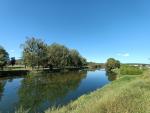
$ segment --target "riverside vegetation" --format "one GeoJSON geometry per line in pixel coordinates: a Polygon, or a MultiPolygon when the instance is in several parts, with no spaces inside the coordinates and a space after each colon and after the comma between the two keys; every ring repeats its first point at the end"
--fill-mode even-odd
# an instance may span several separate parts
{"type": "Polygon", "coordinates": [[[140,69],[136,67],[125,66],[121,66],[121,69],[118,69],[114,71],[123,73],[123,75],[120,75],[120,73],[118,73],[119,77],[117,80],[107,85],[101,89],[98,89],[98,90],[86,95],[81,96],[80,98],[75,101],[71,103],[66,106],[59,108],[52,108],[46,111],[46,113],[93,113],[149,113],[150,111],[150,84],[150,70],[148,69],[140,69]],[[133,75],[128,75],[128,73],[130,73],[133,75]],[[122,70],[123,67],[123,72],[122,70]],[[138,69],[138,74],[137,72],[138,69]]]}
{"type": "MultiPolygon", "coordinates": [[[[125,65],[120,65],[119,68],[114,68],[110,71],[117,73],[117,80],[116,80],[100,89],[97,90],[89,94],[86,94],[80,97],[76,100],[63,107],[52,107],[45,111],[45,113],[94,113],[149,113],[150,109],[149,107],[150,105],[150,75],[150,69],[145,68],[141,68],[133,66],[125,65]]],[[[23,113],[26,113],[27,111],[22,109],[18,109],[23,113]]],[[[20,113],[17,110],[16,113],[20,113]]]]}
{"type": "MultiPolygon", "coordinates": [[[[60,107],[52,107],[45,111],[45,113],[101,113],[149,113],[150,111],[150,75],[150,69],[121,64],[119,61],[112,58],[109,58],[105,64],[105,68],[108,74],[113,72],[116,80],[100,89],[97,90],[89,94],[86,94],[80,97],[76,100],[72,102],[67,105],[60,107]],[[116,77],[117,74],[117,79],[116,77]]],[[[29,38],[20,46],[23,48],[22,63],[25,67],[25,68],[34,70],[47,69],[51,70],[55,69],[76,68],[80,68],[86,66],[87,62],[85,58],[80,55],[78,51],[73,49],[69,49],[62,45],[54,43],[55,44],[48,45],[40,39],[33,38],[29,38]]],[[[9,55],[6,50],[2,47],[0,47],[0,67],[3,71],[9,64],[13,66],[16,62],[14,58],[9,59],[9,55]]],[[[25,110],[24,105],[20,109],[16,110],[16,113],[29,113],[29,110],[25,110]]],[[[95,66],[99,68],[99,65],[95,66]]],[[[28,105],[28,100],[27,103],[28,105]]]]}
{"type": "MultiPolygon", "coordinates": [[[[70,49],[63,45],[62,45],[55,43],[54,43],[50,45],[46,44],[45,42],[40,39],[37,39],[33,37],[31,38],[27,38],[27,40],[23,43],[25,44],[21,44],[21,48],[23,49],[21,62],[20,64],[25,66],[25,69],[31,70],[38,70],[47,68],[51,70],[56,69],[75,68],[79,68],[83,67],[87,65],[87,62],[85,58],[81,56],[79,52],[78,51],[74,49],[70,49]]],[[[13,56],[10,60],[8,52],[2,47],[0,45],[0,67],[2,71],[4,68],[4,66],[6,70],[9,64],[13,66],[16,62],[15,58],[13,56]]]]}

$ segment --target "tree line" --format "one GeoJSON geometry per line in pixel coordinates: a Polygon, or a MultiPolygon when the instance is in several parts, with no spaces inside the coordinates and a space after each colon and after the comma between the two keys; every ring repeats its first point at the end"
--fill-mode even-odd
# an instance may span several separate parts
{"type": "MultiPolygon", "coordinates": [[[[74,49],[70,49],[63,45],[62,45],[55,43],[49,45],[44,42],[43,40],[32,37],[31,38],[27,38],[25,42],[22,44],[21,45],[22,50],[23,48],[22,57],[22,61],[26,68],[27,66],[32,68],[33,69],[38,69],[42,67],[43,68],[48,68],[52,70],[54,68],[67,68],[65,67],[79,68],[87,65],[88,64],[85,58],[81,56],[79,52],[78,51],[74,49]]],[[[13,66],[16,62],[15,57],[13,57],[9,59],[9,55],[7,51],[1,46],[0,47],[0,68],[3,69],[3,67],[9,64],[13,66]]],[[[116,68],[120,68],[121,63],[117,60],[112,58],[109,58],[105,64],[105,67],[106,71],[110,71],[116,68]]]]}
{"type": "Polygon", "coordinates": [[[37,39],[33,37],[31,38],[27,38],[27,39],[24,44],[21,45],[23,49],[23,54],[22,58],[25,65],[28,66],[32,67],[32,69],[37,68],[39,69],[41,67],[45,68],[49,67],[50,69],[57,68],[74,67],[78,67],[78,68],[86,65],[87,63],[86,59],[80,55],[80,54],[77,50],[73,49],[70,49],[63,45],[62,45],[55,43],[54,43],[50,45],[46,44],[45,42],[40,39],[37,39]]]}
{"type": "MultiPolygon", "coordinates": [[[[27,38],[27,40],[22,44],[21,45],[22,50],[23,48],[22,56],[22,60],[25,67],[32,67],[32,69],[36,69],[35,68],[39,69],[40,67],[53,69],[54,68],[67,68],[65,67],[79,68],[87,65],[87,62],[85,58],[81,56],[79,52],[78,51],[74,49],[70,49],[63,45],[62,45],[55,43],[54,43],[50,45],[46,44],[43,40],[32,37],[33,38],[27,38]]],[[[3,67],[9,64],[13,66],[14,64],[15,66],[16,61],[15,57],[9,58],[9,55],[7,51],[1,46],[0,47],[0,68],[3,69],[3,67]]]]}

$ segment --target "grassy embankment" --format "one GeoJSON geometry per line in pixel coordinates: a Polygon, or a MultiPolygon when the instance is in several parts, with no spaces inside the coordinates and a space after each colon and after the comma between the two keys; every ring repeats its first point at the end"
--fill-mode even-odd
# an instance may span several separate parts
{"type": "Polygon", "coordinates": [[[46,113],[150,113],[150,70],[145,70],[144,73],[141,74],[141,71],[132,67],[130,68],[123,67],[117,72],[125,74],[126,73],[136,74],[140,74],[140,75],[119,75],[119,78],[115,81],[107,85],[101,89],[99,89],[96,91],[86,95],[81,96],[80,98],[75,101],[71,103],[66,106],[59,108],[55,108],[47,110],[46,113]]]}
{"type": "MultiPolygon", "coordinates": [[[[150,113],[150,69],[144,70],[144,72],[142,73],[143,70],[139,70],[138,68],[130,67],[121,67],[121,69],[119,70],[115,70],[118,74],[119,78],[111,83],[100,89],[89,94],[81,96],[81,97],[67,105],[60,108],[53,108],[49,109],[44,113],[150,113]],[[133,75],[124,75],[128,73],[133,75]]],[[[22,108],[15,112],[18,113],[28,113],[28,111],[26,111],[22,108]]]]}

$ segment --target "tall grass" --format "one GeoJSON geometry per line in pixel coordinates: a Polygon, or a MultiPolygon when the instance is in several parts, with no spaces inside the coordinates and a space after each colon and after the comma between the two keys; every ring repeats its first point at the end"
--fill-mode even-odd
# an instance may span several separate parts
{"type": "MultiPolygon", "coordinates": [[[[123,76],[119,79],[107,85],[101,89],[99,89],[96,91],[86,95],[81,96],[80,98],[73,102],[72,102],[66,106],[64,106],[60,108],[56,108],[54,107],[49,109],[44,113],[150,113],[150,70],[148,70],[143,73],[143,74],[134,76],[130,75],[123,76]]],[[[28,113],[28,111],[24,111],[22,108],[15,113],[28,113]]]]}
{"type": "Polygon", "coordinates": [[[145,75],[134,75],[136,76],[128,75],[124,76],[108,85],[103,88],[96,91],[88,95],[85,95],[81,97],[75,101],[61,108],[51,109],[47,110],[46,113],[150,113],[150,71],[148,71],[143,74],[145,75]]]}
{"type": "Polygon", "coordinates": [[[29,113],[29,109],[27,110],[25,110],[22,106],[16,110],[15,113],[29,113]]]}

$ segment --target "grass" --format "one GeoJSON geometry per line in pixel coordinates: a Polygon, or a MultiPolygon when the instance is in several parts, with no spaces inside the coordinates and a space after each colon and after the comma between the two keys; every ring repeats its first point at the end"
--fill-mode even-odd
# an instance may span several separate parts
{"type": "Polygon", "coordinates": [[[127,65],[122,65],[120,69],[120,74],[123,75],[139,75],[143,73],[143,68],[140,69],[140,67],[131,66],[127,65]]]}
{"type": "Polygon", "coordinates": [[[20,108],[15,111],[15,113],[29,113],[29,110],[24,110],[22,106],[20,108]]]}
{"type": "MultiPolygon", "coordinates": [[[[150,113],[150,70],[146,70],[140,75],[125,75],[119,76],[120,78],[107,85],[100,89],[89,94],[81,96],[81,97],[65,106],[58,108],[52,107],[54,108],[50,108],[44,112],[47,113],[150,113]]],[[[27,113],[29,112],[21,108],[15,113],[27,113]]]]}
{"type": "Polygon", "coordinates": [[[5,67],[3,68],[5,69],[1,70],[0,71],[17,71],[20,70],[18,71],[23,70],[31,70],[31,68],[25,68],[25,66],[23,65],[16,65],[12,66],[10,65],[5,67]]]}
{"type": "Polygon", "coordinates": [[[148,70],[143,73],[144,74],[138,75],[128,75],[122,76],[117,80],[94,92],[90,93],[91,94],[81,96],[80,98],[73,102],[72,102],[66,106],[64,106],[60,108],[53,108],[49,109],[44,113],[150,113],[150,70],[148,70]]]}

